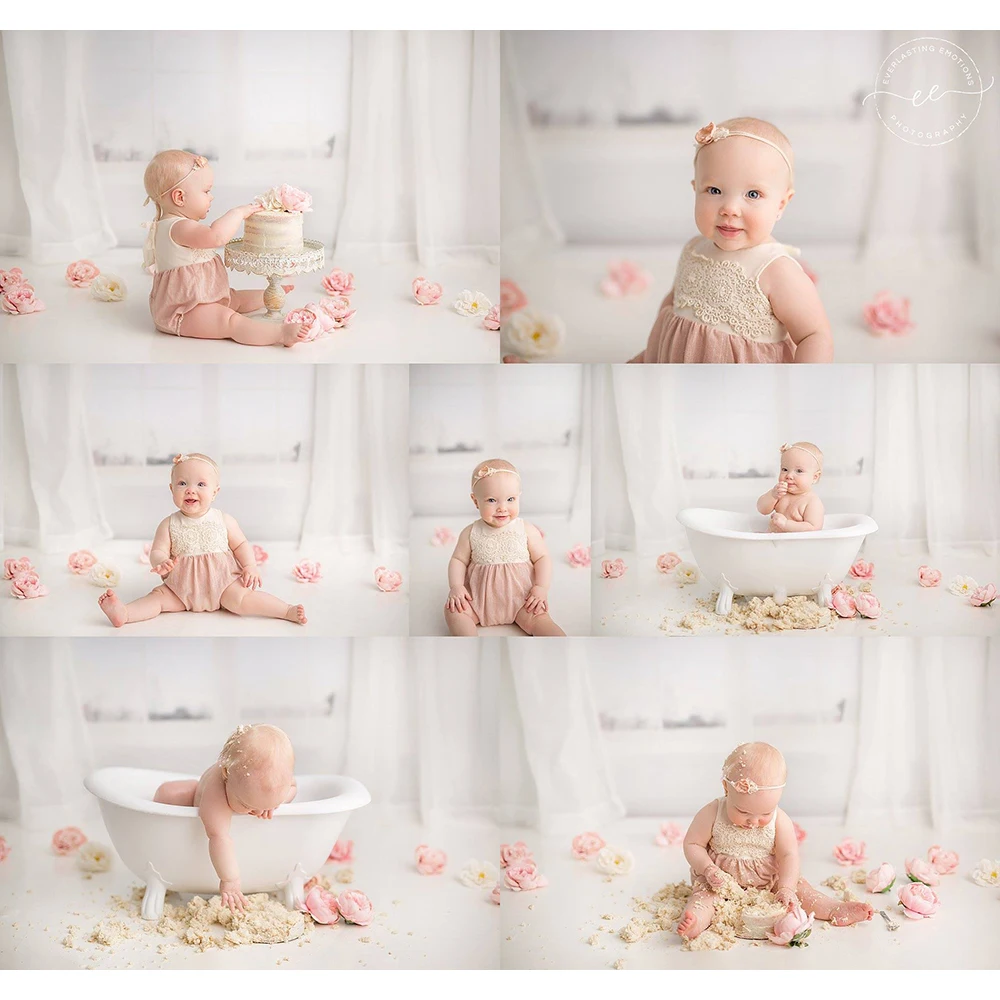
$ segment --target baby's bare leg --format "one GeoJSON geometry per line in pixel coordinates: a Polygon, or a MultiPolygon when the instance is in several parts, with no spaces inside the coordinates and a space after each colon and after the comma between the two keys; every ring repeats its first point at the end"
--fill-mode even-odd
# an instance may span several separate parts
{"type": "Polygon", "coordinates": [[[833,898],[815,889],[805,879],[800,879],[796,887],[796,892],[803,909],[808,913],[814,913],[816,918],[838,926],[844,926],[871,919],[874,911],[868,903],[861,901],[844,902],[833,898]]]}
{"type": "Polygon", "coordinates": [[[445,609],[444,614],[447,626],[452,636],[467,636],[475,637],[477,633],[477,626],[478,622],[474,611],[470,607],[467,611],[455,612],[445,609]]]}
{"type": "Polygon", "coordinates": [[[193,806],[198,783],[197,779],[185,779],[166,782],[160,785],[154,796],[154,802],[180,806],[193,806]]]}
{"type": "Polygon", "coordinates": [[[307,621],[303,605],[290,605],[276,597],[261,591],[252,591],[238,583],[233,583],[221,595],[220,602],[223,608],[235,614],[243,616],[248,615],[283,619],[305,625],[307,621]]]}
{"type": "Polygon", "coordinates": [[[285,324],[249,318],[219,303],[205,303],[194,307],[184,317],[181,324],[181,335],[201,339],[232,339],[239,343],[251,346],[267,346],[279,344],[289,347],[306,338],[308,328],[303,324],[285,324]]]}
{"type": "Polygon", "coordinates": [[[125,605],[110,588],[99,597],[99,605],[116,628],[128,623],[133,623],[151,619],[164,612],[176,612],[186,610],[183,603],[167,586],[161,585],[145,596],[125,605]]]}
{"type": "Polygon", "coordinates": [[[711,922],[714,912],[714,894],[710,891],[703,889],[696,889],[689,898],[687,906],[677,926],[677,933],[687,940],[691,940],[707,929],[711,922]]]}
{"type": "Polygon", "coordinates": [[[523,631],[532,636],[565,636],[565,632],[552,620],[548,613],[533,614],[522,607],[515,617],[515,622],[523,631]]]}
{"type": "MultiPolygon", "coordinates": [[[[230,307],[242,314],[258,311],[265,308],[263,299],[264,289],[232,289],[230,307]]],[[[286,293],[294,291],[294,284],[288,283],[281,286],[286,293]]]]}

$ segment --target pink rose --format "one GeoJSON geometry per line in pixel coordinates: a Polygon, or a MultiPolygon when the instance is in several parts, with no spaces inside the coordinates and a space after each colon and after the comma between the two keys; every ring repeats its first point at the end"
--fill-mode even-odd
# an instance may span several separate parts
{"type": "Polygon", "coordinates": [[[872,333],[879,336],[887,334],[896,335],[903,335],[915,328],[909,317],[909,299],[896,299],[888,291],[880,291],[873,300],[863,307],[864,321],[872,333]]]}
{"type": "Polygon", "coordinates": [[[851,618],[855,616],[857,611],[855,598],[850,595],[846,590],[840,589],[835,589],[831,599],[830,607],[842,618],[851,618]]]}
{"type": "Polygon", "coordinates": [[[676,846],[682,843],[684,838],[684,831],[676,823],[670,822],[661,823],[660,829],[655,838],[655,843],[659,846],[676,846]]]}
{"type": "Polygon", "coordinates": [[[929,886],[937,886],[941,881],[935,868],[929,861],[915,857],[906,859],[905,864],[906,873],[911,882],[919,882],[929,886]]]}
{"type": "Polygon", "coordinates": [[[499,331],[501,326],[500,313],[500,307],[497,305],[492,305],[483,320],[483,327],[490,331],[499,331]]]}
{"type": "MultiPolygon", "coordinates": [[[[493,887],[490,893],[490,901],[500,906],[500,887],[499,883],[494,883],[493,887]]],[[[2,860],[2,855],[0,855],[0,860],[2,860]]],[[[1,837],[0,841],[2,841],[1,837]]]]}
{"type": "Polygon", "coordinates": [[[373,906],[366,894],[358,890],[346,890],[336,899],[340,913],[346,921],[361,926],[367,926],[371,924],[373,919],[373,906]]]}
{"type": "Polygon", "coordinates": [[[417,870],[421,875],[437,875],[443,872],[447,863],[447,857],[444,851],[421,844],[414,851],[417,870]]]}
{"type": "Polygon", "coordinates": [[[436,305],[440,300],[444,291],[440,284],[429,280],[422,276],[418,276],[413,281],[411,286],[413,295],[418,304],[423,305],[436,305]]]}
{"type": "Polygon", "coordinates": [[[574,568],[584,568],[591,566],[591,554],[590,547],[582,544],[578,544],[568,551],[566,557],[570,566],[574,568]]]}
{"type": "Polygon", "coordinates": [[[936,587],[940,584],[942,577],[942,573],[938,570],[925,565],[921,565],[918,570],[918,580],[921,587],[936,587]]]}
{"type": "Polygon", "coordinates": [[[68,265],[65,276],[68,283],[75,287],[88,287],[95,277],[100,274],[100,269],[90,260],[79,260],[68,265]]]}
{"type": "Polygon", "coordinates": [[[874,563],[867,562],[859,558],[851,567],[849,572],[852,577],[865,580],[871,580],[874,576],[874,563]]]}
{"type": "Polygon", "coordinates": [[[269,553],[260,546],[255,543],[252,547],[255,561],[258,567],[266,563],[269,558],[269,553]]]}
{"type": "MultiPolygon", "coordinates": [[[[8,843],[4,837],[0,836],[0,863],[4,862],[11,853],[11,849],[8,843]]],[[[497,902],[499,902],[498,898],[497,902]]]]}
{"type": "Polygon", "coordinates": [[[501,316],[504,320],[512,313],[523,309],[528,303],[525,294],[515,282],[509,279],[501,279],[500,286],[500,304],[501,316]]]}
{"type": "Polygon", "coordinates": [[[374,572],[375,581],[378,588],[384,592],[394,592],[400,589],[402,581],[402,575],[397,571],[392,571],[388,570],[383,566],[379,566],[374,572]]]}
{"type": "Polygon", "coordinates": [[[574,837],[572,841],[572,852],[575,857],[579,859],[587,859],[597,854],[600,850],[606,846],[606,842],[600,835],[595,832],[586,832],[574,837]]]}
{"type": "Polygon", "coordinates": [[[0,270],[0,292],[4,292],[18,285],[25,283],[25,280],[22,269],[18,267],[14,267],[9,271],[0,270]]]}
{"type": "Polygon", "coordinates": [[[651,275],[641,265],[632,261],[624,260],[608,264],[608,276],[600,283],[600,288],[605,296],[616,298],[632,294],[638,294],[646,290],[651,281],[651,275]]]}
{"type": "Polygon", "coordinates": [[[297,581],[305,583],[314,583],[318,581],[322,578],[321,567],[321,563],[308,560],[302,560],[297,563],[293,569],[293,575],[297,581]]]}
{"type": "Polygon", "coordinates": [[[659,572],[664,573],[668,573],[675,569],[682,561],[678,554],[674,552],[670,552],[659,555],[657,558],[656,565],[659,572]]]}
{"type": "Polygon", "coordinates": [[[623,576],[627,568],[623,558],[618,558],[614,560],[606,560],[602,561],[602,566],[601,577],[608,579],[614,579],[623,576]]]}
{"type": "MultiPolygon", "coordinates": [[[[93,553],[88,550],[79,550],[70,554],[67,561],[69,570],[76,575],[83,575],[87,573],[91,567],[97,563],[97,558],[93,553]]],[[[145,562],[148,562],[148,555],[149,547],[147,546],[144,551],[146,555],[145,562]]]]}
{"type": "Polygon", "coordinates": [[[793,828],[797,842],[802,843],[807,837],[806,831],[795,822],[793,820],[793,828]]]}
{"type": "Polygon", "coordinates": [[[354,842],[350,840],[345,841],[337,840],[331,849],[327,861],[330,863],[347,863],[354,860],[353,851],[354,842]]]}
{"type": "Polygon", "coordinates": [[[313,306],[319,312],[321,320],[326,320],[329,328],[338,329],[346,327],[350,322],[357,310],[351,307],[348,299],[342,295],[329,298],[323,298],[313,306]]]}
{"type": "Polygon", "coordinates": [[[888,892],[894,884],[896,876],[895,870],[891,864],[884,862],[877,868],[873,869],[867,873],[865,883],[867,891],[871,893],[881,893],[888,892]]]}
{"type": "Polygon", "coordinates": [[[500,850],[501,867],[506,868],[513,864],[520,862],[533,861],[533,854],[524,841],[518,841],[513,844],[502,844],[500,850]]]}
{"type": "Polygon", "coordinates": [[[275,192],[285,211],[295,213],[300,213],[311,211],[312,201],[311,195],[287,184],[282,184],[275,192]]]}
{"type": "Polygon", "coordinates": [[[846,838],[833,848],[833,854],[838,863],[845,866],[857,865],[866,860],[866,844],[862,841],[856,841],[851,838],[846,838]]]}
{"type": "Polygon", "coordinates": [[[793,908],[782,915],[775,922],[771,932],[767,932],[767,936],[771,943],[782,946],[802,946],[806,937],[811,933],[814,919],[814,914],[806,914],[801,905],[796,904],[793,908]]]}
{"type": "Polygon", "coordinates": [[[957,853],[950,851],[943,850],[939,845],[934,845],[928,849],[927,858],[930,864],[939,875],[953,874],[957,870],[959,863],[959,857],[957,853]]]}
{"type": "Polygon", "coordinates": [[[34,571],[34,567],[28,557],[19,557],[4,560],[4,578],[8,579],[12,579],[17,575],[34,571]]]}
{"type": "Polygon", "coordinates": [[[304,901],[304,907],[317,923],[328,925],[339,921],[341,914],[337,898],[332,892],[317,884],[308,891],[304,901]]]}
{"type": "Polygon", "coordinates": [[[148,542],[143,544],[142,550],[138,557],[138,562],[148,565],[149,563],[149,557],[151,549],[151,543],[148,542]]]}
{"type": "Polygon", "coordinates": [[[434,529],[431,541],[432,545],[439,547],[447,545],[454,541],[455,537],[454,533],[450,528],[442,526],[434,529]]]}
{"type": "Polygon", "coordinates": [[[42,584],[36,571],[19,572],[12,580],[10,592],[11,596],[21,599],[32,599],[47,596],[49,592],[48,588],[42,584]]]}
{"type": "Polygon", "coordinates": [[[994,584],[988,584],[975,589],[970,596],[970,602],[973,606],[982,607],[989,607],[997,597],[997,590],[994,584]]]}
{"type": "Polygon", "coordinates": [[[898,898],[904,913],[907,917],[916,920],[929,918],[936,914],[940,906],[940,902],[935,892],[929,887],[921,883],[908,882],[900,886],[898,890],[898,898]]]}
{"type": "Polygon", "coordinates": [[[324,289],[330,296],[339,297],[349,296],[356,290],[354,275],[339,268],[335,268],[321,280],[324,289]]]}
{"type": "Polygon", "coordinates": [[[857,594],[854,599],[857,612],[864,618],[871,619],[877,619],[882,615],[882,610],[878,598],[873,594],[869,592],[862,592],[857,594]]]}
{"type": "Polygon", "coordinates": [[[548,885],[547,877],[539,874],[535,861],[523,861],[511,865],[504,870],[504,881],[507,886],[514,891],[529,891],[542,888],[548,885]]]}
{"type": "Polygon", "coordinates": [[[74,852],[87,841],[86,835],[79,829],[75,827],[68,827],[56,831],[52,837],[52,844],[53,850],[56,854],[65,856],[74,852]]]}
{"type": "Polygon", "coordinates": [[[301,324],[306,326],[306,341],[313,341],[325,332],[323,322],[319,314],[322,310],[305,307],[289,311],[284,318],[284,324],[301,324]]]}
{"type": "Polygon", "coordinates": [[[35,298],[34,287],[27,283],[20,283],[7,288],[0,296],[0,308],[10,314],[28,314],[42,311],[46,308],[43,301],[35,298]]]}

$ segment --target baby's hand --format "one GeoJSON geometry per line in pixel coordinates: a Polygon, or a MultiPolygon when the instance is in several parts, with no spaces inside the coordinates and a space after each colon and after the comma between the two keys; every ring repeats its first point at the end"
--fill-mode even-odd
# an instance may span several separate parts
{"type": "Polygon", "coordinates": [[[240,879],[234,880],[220,881],[220,893],[222,905],[227,907],[233,912],[245,913],[247,905],[247,901],[240,888],[240,879]]]}
{"type": "Polygon", "coordinates": [[[780,530],[784,529],[787,523],[787,516],[776,511],[771,514],[770,519],[772,526],[777,529],[780,530]]]}
{"type": "Polygon", "coordinates": [[[176,560],[172,558],[168,558],[156,566],[150,568],[150,572],[157,574],[164,578],[170,573],[176,564],[176,560]]]}
{"type": "Polygon", "coordinates": [[[464,612],[469,609],[471,602],[471,595],[465,586],[461,585],[450,589],[446,605],[446,610],[453,612],[464,612]]]}
{"type": "Polygon", "coordinates": [[[256,570],[243,570],[241,574],[241,582],[243,586],[251,590],[255,590],[261,586],[261,579],[256,570]]]}
{"type": "Polygon", "coordinates": [[[773,497],[777,500],[786,495],[787,495],[788,487],[787,482],[782,481],[777,483],[771,492],[773,497]]]}
{"type": "Polygon", "coordinates": [[[272,809],[266,809],[257,814],[258,818],[270,820],[273,816],[274,810],[272,809]]]}
{"type": "Polygon", "coordinates": [[[719,891],[726,883],[726,875],[717,865],[711,864],[704,869],[703,875],[710,888],[714,891],[719,891]]]}
{"type": "Polygon", "coordinates": [[[799,901],[797,895],[793,889],[785,887],[781,887],[775,892],[776,900],[790,910],[795,907],[799,901]]]}
{"type": "Polygon", "coordinates": [[[529,595],[525,603],[525,607],[527,611],[535,615],[547,613],[547,589],[536,585],[531,588],[529,595]]]}
{"type": "Polygon", "coordinates": [[[257,203],[251,203],[241,207],[242,217],[245,219],[263,210],[263,206],[257,203]]]}

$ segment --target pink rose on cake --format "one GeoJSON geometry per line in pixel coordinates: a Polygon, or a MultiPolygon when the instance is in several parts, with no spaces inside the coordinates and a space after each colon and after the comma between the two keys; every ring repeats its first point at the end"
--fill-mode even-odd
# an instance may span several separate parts
{"type": "Polygon", "coordinates": [[[283,211],[291,213],[301,213],[312,210],[312,196],[286,183],[269,190],[255,200],[264,210],[273,211],[283,211]]]}

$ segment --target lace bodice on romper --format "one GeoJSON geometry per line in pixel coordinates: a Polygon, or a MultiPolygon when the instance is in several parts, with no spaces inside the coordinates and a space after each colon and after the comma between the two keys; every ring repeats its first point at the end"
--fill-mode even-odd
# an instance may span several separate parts
{"type": "Polygon", "coordinates": [[[522,518],[517,518],[495,529],[480,519],[473,524],[470,534],[471,559],[474,564],[487,565],[530,562],[530,558],[524,524],[522,518]]]}
{"type": "Polygon", "coordinates": [[[712,832],[709,848],[718,855],[727,855],[738,859],[758,861],[762,860],[774,854],[775,828],[777,808],[766,826],[753,829],[738,827],[731,823],[726,815],[725,798],[718,799],[718,809],[712,832]]]}
{"type": "Polygon", "coordinates": [[[169,521],[170,547],[171,556],[177,557],[229,552],[228,532],[220,510],[213,508],[200,517],[191,519],[179,511],[172,514],[169,521]]]}
{"type": "Polygon", "coordinates": [[[772,312],[769,301],[759,286],[759,276],[768,265],[780,257],[794,258],[788,247],[778,243],[766,243],[743,250],[721,251],[712,241],[703,237],[696,237],[685,246],[682,252],[675,279],[673,305],[674,313],[753,341],[778,344],[786,338],[786,330],[772,312]]]}
{"type": "Polygon", "coordinates": [[[211,261],[219,256],[215,250],[184,247],[176,243],[170,235],[173,225],[185,217],[168,215],[150,224],[151,246],[146,248],[145,257],[150,257],[149,250],[152,249],[152,260],[145,260],[146,265],[153,264],[157,273],[183,266],[211,261]]]}

